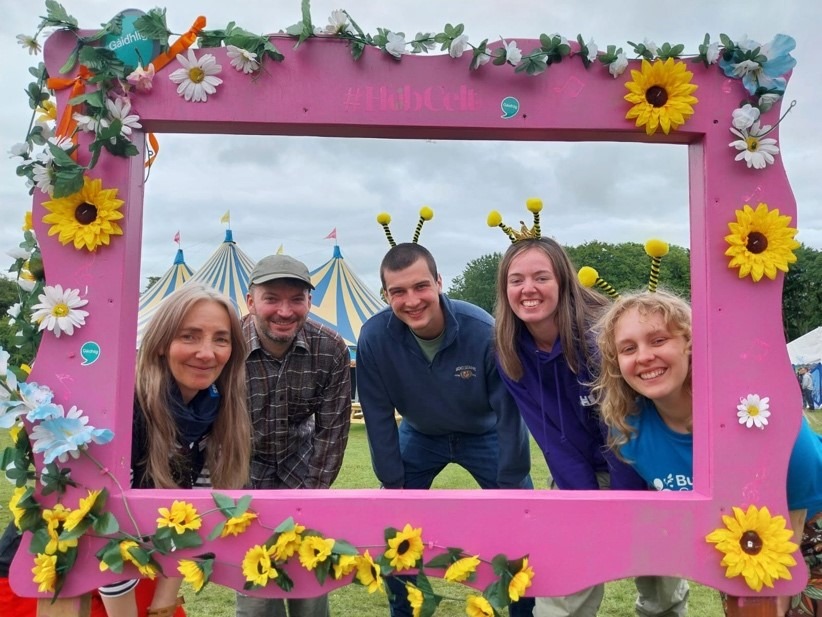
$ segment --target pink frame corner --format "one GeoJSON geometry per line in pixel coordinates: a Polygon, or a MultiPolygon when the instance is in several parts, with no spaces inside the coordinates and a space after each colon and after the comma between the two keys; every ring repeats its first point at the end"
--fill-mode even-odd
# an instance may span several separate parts
{"type": "MultiPolygon", "coordinates": [[[[754,595],[741,578],[725,579],[720,553],[704,539],[735,506],[767,505],[772,513],[787,515],[784,479],[790,450],[800,422],[800,397],[786,351],[781,318],[782,276],[754,284],[728,268],[724,238],[738,208],[763,202],[796,219],[795,201],[780,160],[765,170],[746,169],[729,146],[731,113],[745,94],[739,81],[726,78],[717,67],[688,64],[698,87],[695,114],[678,132],[648,136],[623,117],[630,106],[623,99],[630,71],[615,79],[598,64],[586,70],[579,61],[567,59],[536,78],[489,66],[471,73],[466,62],[447,57],[404,57],[401,62],[370,48],[354,63],[343,41],[313,38],[294,50],[289,41],[282,41],[285,59],[254,81],[231,68],[224,48],[195,51],[216,55],[224,82],[205,104],[185,103],[168,77],[176,62],[158,73],[152,93],[135,95],[134,106],[146,131],[166,132],[357,137],[640,142],[684,144],[689,150],[692,294],[694,313],[695,451],[694,491],[686,493],[463,491],[414,492],[358,490],[255,492],[252,506],[271,527],[290,516],[306,526],[379,553],[385,527],[419,526],[431,547],[457,546],[482,557],[527,555],[536,574],[530,594],[563,595],[602,581],[649,574],[681,576],[736,595],[754,595]],[[736,405],[749,392],[771,397],[772,417],[766,431],[746,429],[737,423],[736,405]],[[517,97],[521,111],[510,119],[501,118],[500,103],[505,97],[517,97]]],[[[53,388],[57,402],[82,407],[96,426],[114,430],[114,444],[93,447],[93,454],[123,482],[127,484],[142,226],[143,158],[120,159],[105,154],[90,175],[117,189],[124,200],[123,235],[94,253],[75,251],[47,235],[40,192],[35,193],[34,218],[50,283],[77,288],[89,300],[87,324],[72,337],[44,337],[32,379],[53,388]],[[78,349],[88,340],[101,344],[100,361],[83,367],[78,349]]],[[[154,530],[157,509],[177,498],[193,503],[200,512],[214,508],[208,491],[127,491],[124,495],[84,459],[72,462],[73,476],[84,486],[109,488],[110,506],[123,526],[127,521],[122,502],[127,499],[143,532],[154,530]]],[[[240,590],[244,581],[238,566],[247,547],[266,540],[269,531],[254,527],[238,538],[222,539],[159,560],[172,572],[176,558],[211,551],[233,566],[216,565],[212,581],[240,590]]],[[[102,541],[83,538],[84,547],[63,589],[63,595],[77,595],[119,577],[100,573],[94,554],[102,541]]],[[[22,549],[13,564],[14,589],[25,595],[38,595],[30,573],[31,556],[22,549]]],[[[48,40],[45,61],[54,75],[73,45],[69,36],[59,32],[48,40]]],[[[292,595],[313,595],[321,591],[311,574],[290,569],[296,584],[292,595]]],[[[792,581],[778,581],[769,594],[797,593],[803,586],[803,568],[795,567],[792,581]]],[[[221,519],[217,513],[205,516],[204,535],[221,519]]],[[[65,499],[70,505],[86,492],[72,491],[65,499]]],[[[65,107],[67,91],[58,93],[58,109],[65,107]]],[[[491,579],[486,571],[476,583],[481,587],[491,579]]],[[[261,594],[283,595],[274,585],[261,594]]]]}

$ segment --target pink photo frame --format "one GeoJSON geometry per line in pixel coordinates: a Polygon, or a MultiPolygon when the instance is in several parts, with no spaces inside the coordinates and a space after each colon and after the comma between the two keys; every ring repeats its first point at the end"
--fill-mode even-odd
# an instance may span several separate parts
{"type": "MultiPolygon", "coordinates": [[[[787,516],[785,481],[788,459],[801,417],[801,401],[786,349],[781,320],[782,275],[754,282],[730,268],[725,237],[738,209],[765,203],[796,220],[796,205],[781,159],[764,169],[749,169],[729,146],[732,113],[746,95],[741,81],[727,77],[715,66],[688,64],[698,88],[694,115],[675,131],[650,135],[624,117],[631,105],[624,100],[630,70],[616,78],[596,62],[590,69],[569,59],[534,77],[489,67],[474,72],[448,56],[395,58],[369,47],[355,63],[344,40],[319,37],[294,48],[289,38],[276,41],[285,58],[255,80],[230,68],[225,48],[198,49],[195,54],[212,53],[223,67],[221,87],[203,103],[185,102],[168,77],[176,62],[157,73],[152,92],[131,97],[146,132],[486,140],[635,142],[680,144],[688,149],[695,410],[694,486],[692,492],[548,491],[391,491],[365,490],[224,492],[236,499],[251,493],[251,508],[272,528],[287,518],[379,555],[385,527],[419,527],[430,555],[454,546],[484,557],[528,555],[535,575],[529,596],[565,595],[600,582],[640,575],[676,575],[740,596],[755,595],[741,577],[726,578],[721,553],[705,539],[735,507],[767,506],[772,514],[787,516]],[[772,414],[766,430],[749,429],[737,422],[739,399],[753,393],[769,397],[772,414]],[[517,102],[513,116],[502,101],[517,102]]],[[[85,326],[71,337],[44,336],[31,379],[53,389],[56,402],[83,408],[94,426],[112,429],[115,442],[90,450],[122,486],[128,485],[144,184],[144,156],[122,158],[104,154],[90,174],[123,198],[123,234],[93,252],[77,251],[48,236],[42,193],[35,191],[34,221],[50,283],[79,289],[89,313],[85,326]],[[85,366],[79,349],[90,340],[100,345],[100,360],[85,366]]],[[[123,527],[134,533],[126,503],[141,534],[155,530],[158,509],[182,499],[204,512],[215,510],[210,491],[122,490],[85,457],[71,463],[73,478],[84,488],[108,488],[110,509],[123,527]]],[[[213,540],[157,559],[171,573],[179,559],[206,552],[217,555],[211,581],[239,590],[245,583],[239,564],[249,546],[264,543],[271,531],[257,524],[238,537],[213,540]]],[[[83,536],[80,552],[60,595],[76,596],[124,576],[101,572],[95,554],[105,540],[83,536]]],[[[294,590],[287,594],[274,585],[251,593],[275,596],[311,596],[351,582],[349,577],[320,586],[311,574],[293,563],[294,590]]],[[[21,595],[40,596],[32,577],[28,534],[12,568],[12,585],[21,595]]],[[[67,32],[57,32],[48,39],[44,57],[50,74],[57,75],[74,44],[67,32]]],[[[802,590],[806,576],[800,554],[791,580],[779,580],[761,595],[787,595],[802,590]]],[[[490,569],[481,569],[474,585],[480,589],[493,578],[490,569]]],[[[219,511],[204,515],[204,531],[223,519],[219,511]]],[[[71,488],[63,501],[74,505],[87,491],[71,488]]],[[[134,132],[133,143],[145,153],[144,133],[134,132]]],[[[70,92],[58,91],[58,109],[65,109],[70,92]]],[[[766,116],[772,125],[779,116],[779,103],[766,116]]],[[[519,41],[523,49],[539,46],[539,41],[519,41]]]]}

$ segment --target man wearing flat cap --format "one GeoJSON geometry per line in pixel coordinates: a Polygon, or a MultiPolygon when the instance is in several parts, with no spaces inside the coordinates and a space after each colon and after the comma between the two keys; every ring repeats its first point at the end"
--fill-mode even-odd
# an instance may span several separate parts
{"type": "MultiPolygon", "coordinates": [[[[248,405],[253,431],[251,478],[251,489],[326,489],[336,478],[341,467],[350,426],[351,408],[351,391],[348,347],[338,333],[308,318],[313,287],[307,266],[288,255],[277,254],[260,259],[251,273],[247,298],[249,313],[243,320],[243,329],[249,348],[246,364],[248,387],[248,405]]],[[[262,617],[285,616],[285,604],[290,617],[328,617],[328,597],[283,600],[250,597],[237,593],[237,617],[262,617]]]]}

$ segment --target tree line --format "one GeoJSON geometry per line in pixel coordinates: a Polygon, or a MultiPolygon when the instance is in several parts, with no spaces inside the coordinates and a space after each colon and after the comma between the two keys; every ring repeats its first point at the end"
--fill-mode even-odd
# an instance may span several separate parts
{"type": "MultiPolygon", "coordinates": [[[[786,341],[790,341],[822,325],[822,251],[802,245],[796,250],[797,262],[792,264],[784,282],[783,293],[783,325],[786,341]]],[[[601,277],[621,293],[647,287],[651,262],[641,243],[623,243],[615,244],[593,241],[577,246],[565,247],[575,267],[590,266],[596,269],[601,277]]],[[[496,273],[502,254],[498,252],[481,256],[469,262],[458,276],[454,278],[448,292],[449,297],[470,301],[493,314],[496,297],[496,273]]],[[[29,345],[21,349],[15,346],[16,327],[10,323],[7,312],[22,296],[15,280],[0,276],[0,346],[11,354],[9,365],[15,366],[33,361],[34,351],[29,345]]],[[[668,254],[660,260],[660,286],[686,297],[690,297],[690,251],[672,244],[668,254]]]]}

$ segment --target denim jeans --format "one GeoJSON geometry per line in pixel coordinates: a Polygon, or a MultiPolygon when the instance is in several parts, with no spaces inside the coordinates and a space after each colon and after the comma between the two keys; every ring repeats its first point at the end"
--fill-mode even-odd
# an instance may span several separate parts
{"type": "MultiPolygon", "coordinates": [[[[458,464],[471,474],[482,489],[499,489],[497,479],[499,453],[497,432],[493,431],[478,435],[465,433],[452,433],[438,436],[426,435],[415,430],[406,422],[401,422],[399,429],[399,444],[405,472],[404,489],[429,489],[437,475],[450,463],[458,464]]],[[[394,597],[389,603],[391,617],[411,617],[412,613],[405,588],[405,582],[415,582],[415,575],[388,577],[386,583],[394,597]]],[[[509,613],[510,617],[531,617],[534,604],[534,598],[523,598],[518,602],[510,604],[509,613]]],[[[533,489],[533,484],[529,475],[523,481],[520,488],[533,489]]]]}

